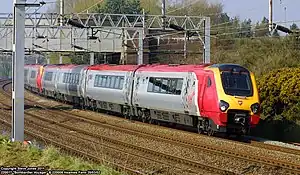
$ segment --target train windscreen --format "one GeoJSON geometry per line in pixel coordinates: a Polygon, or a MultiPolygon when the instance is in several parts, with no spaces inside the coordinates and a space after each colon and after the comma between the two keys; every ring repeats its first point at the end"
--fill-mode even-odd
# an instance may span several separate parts
{"type": "Polygon", "coordinates": [[[223,88],[225,92],[227,95],[238,96],[246,96],[248,97],[253,95],[253,91],[251,79],[249,73],[229,72],[222,72],[221,75],[222,82],[223,88]]]}

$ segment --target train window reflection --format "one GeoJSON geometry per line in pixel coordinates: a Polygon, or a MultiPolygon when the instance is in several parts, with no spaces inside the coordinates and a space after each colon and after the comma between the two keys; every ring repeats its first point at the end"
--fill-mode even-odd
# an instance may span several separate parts
{"type": "Polygon", "coordinates": [[[251,76],[247,73],[238,73],[226,72],[222,72],[221,77],[224,90],[227,95],[242,96],[252,96],[253,94],[252,85],[250,77],[251,76]]]}
{"type": "Polygon", "coordinates": [[[150,77],[149,80],[148,85],[147,92],[162,93],[166,94],[179,95],[181,94],[181,90],[183,85],[183,79],[181,78],[168,78],[154,77],[150,77]]]}

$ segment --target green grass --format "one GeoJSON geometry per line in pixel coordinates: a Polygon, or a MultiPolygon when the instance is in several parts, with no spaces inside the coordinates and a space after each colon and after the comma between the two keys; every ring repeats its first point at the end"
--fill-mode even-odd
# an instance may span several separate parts
{"type": "Polygon", "coordinates": [[[7,167],[35,167],[39,166],[48,167],[52,170],[60,170],[75,171],[82,170],[80,171],[94,170],[98,170],[100,175],[118,175],[122,173],[117,172],[110,168],[100,165],[89,163],[84,161],[79,158],[69,156],[61,153],[53,147],[47,147],[46,149],[42,150],[32,146],[25,146],[18,142],[12,142],[6,137],[0,135],[0,166],[7,167]]]}

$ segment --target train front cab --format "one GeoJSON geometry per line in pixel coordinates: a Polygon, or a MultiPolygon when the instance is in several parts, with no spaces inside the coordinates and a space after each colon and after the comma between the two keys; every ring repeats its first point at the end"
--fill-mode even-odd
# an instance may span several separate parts
{"type": "Polygon", "coordinates": [[[215,127],[213,127],[217,132],[221,132],[229,134],[246,135],[250,132],[250,128],[255,127],[258,123],[260,118],[259,113],[260,104],[259,103],[259,97],[255,78],[253,73],[249,71],[245,68],[238,65],[232,64],[216,64],[207,68],[213,72],[214,76],[217,99],[218,112],[212,117],[213,121],[215,127]]]}

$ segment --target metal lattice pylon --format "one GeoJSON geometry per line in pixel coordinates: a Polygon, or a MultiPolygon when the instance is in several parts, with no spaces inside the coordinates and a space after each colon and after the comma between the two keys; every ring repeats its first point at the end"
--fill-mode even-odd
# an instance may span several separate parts
{"type": "MultiPolygon", "coordinates": [[[[59,25],[60,19],[60,15],[55,13],[27,13],[25,16],[25,48],[27,48],[42,52],[71,51],[83,51],[73,47],[75,45],[91,52],[122,52],[122,40],[125,37],[138,51],[139,48],[134,41],[140,38],[139,32],[143,33],[143,38],[145,38],[145,31],[158,30],[163,30],[163,25],[161,19],[161,15],[124,14],[116,14],[82,13],[63,15],[67,19],[71,19],[85,27],[83,28],[79,28],[65,24],[63,27],[59,25]],[[60,39],[60,32],[62,35],[62,39],[60,39]],[[92,35],[93,39],[90,39],[92,35]]],[[[204,46],[205,54],[205,62],[209,62],[210,52],[210,17],[192,16],[166,16],[165,20],[167,24],[174,24],[184,29],[197,33],[198,37],[204,46]]],[[[12,22],[13,22],[12,14],[4,13],[0,13],[0,19],[1,23],[0,28],[0,48],[3,50],[12,51],[12,43],[11,43],[13,28],[12,22]]],[[[167,27],[166,30],[169,31],[174,30],[167,27]]]]}

